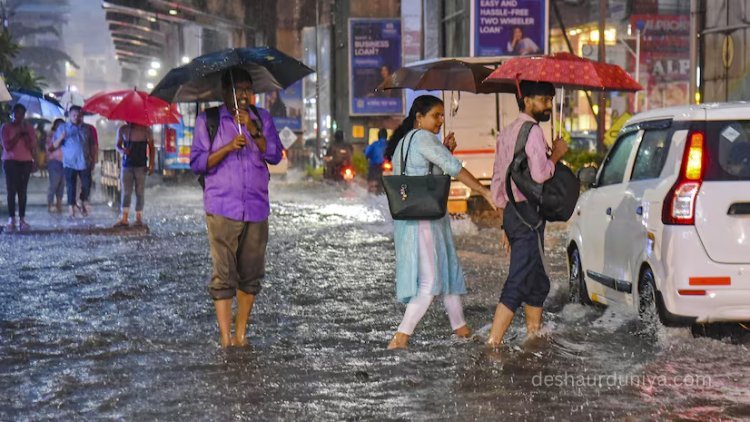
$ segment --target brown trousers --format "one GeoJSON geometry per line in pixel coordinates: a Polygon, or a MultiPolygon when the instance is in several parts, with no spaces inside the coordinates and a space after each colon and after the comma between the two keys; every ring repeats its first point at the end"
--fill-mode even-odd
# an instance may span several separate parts
{"type": "Polygon", "coordinates": [[[268,237],[268,221],[256,222],[246,222],[233,220],[217,215],[208,214],[206,217],[210,249],[213,265],[211,279],[208,287],[211,297],[215,300],[230,299],[234,297],[237,289],[249,294],[256,295],[261,291],[261,280],[265,273],[265,256],[268,237]]]}

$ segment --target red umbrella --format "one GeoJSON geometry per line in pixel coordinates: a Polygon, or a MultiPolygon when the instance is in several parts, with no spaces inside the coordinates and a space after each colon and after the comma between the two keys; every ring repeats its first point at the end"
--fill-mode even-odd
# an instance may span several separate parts
{"type": "Polygon", "coordinates": [[[181,116],[177,110],[176,106],[161,99],[140,91],[134,90],[128,90],[108,92],[97,94],[87,100],[83,106],[83,110],[101,115],[112,120],[120,120],[145,126],[150,126],[156,124],[178,123],[181,116]]]}
{"type": "Polygon", "coordinates": [[[494,71],[485,79],[484,83],[490,84],[498,82],[502,83],[513,82],[523,80],[539,82],[549,82],[559,88],[566,88],[599,91],[626,91],[635,92],[644,88],[619,66],[590,60],[565,52],[561,52],[546,56],[526,56],[510,59],[494,71]]]}

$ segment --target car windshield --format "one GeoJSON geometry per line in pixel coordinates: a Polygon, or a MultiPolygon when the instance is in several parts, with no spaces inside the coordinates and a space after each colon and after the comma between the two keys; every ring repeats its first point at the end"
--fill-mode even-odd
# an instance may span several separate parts
{"type": "Polygon", "coordinates": [[[705,177],[706,181],[750,180],[750,120],[717,121],[708,122],[706,130],[708,152],[709,156],[708,167],[705,177]]]}

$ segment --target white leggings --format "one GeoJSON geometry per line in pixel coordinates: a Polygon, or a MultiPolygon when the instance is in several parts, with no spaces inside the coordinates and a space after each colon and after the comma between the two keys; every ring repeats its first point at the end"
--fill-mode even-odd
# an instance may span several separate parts
{"type": "MultiPolygon", "coordinates": [[[[397,331],[411,336],[417,325],[428,309],[434,297],[431,293],[435,282],[434,242],[429,221],[419,221],[418,233],[419,265],[419,272],[418,277],[419,283],[418,294],[410,299],[402,321],[397,331]]],[[[460,296],[452,294],[443,294],[443,300],[453,331],[465,325],[464,317],[460,296]]]]}

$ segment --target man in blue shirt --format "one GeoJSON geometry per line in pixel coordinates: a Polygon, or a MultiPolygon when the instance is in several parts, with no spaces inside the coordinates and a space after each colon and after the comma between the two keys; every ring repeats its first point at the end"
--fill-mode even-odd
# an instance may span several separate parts
{"type": "Polygon", "coordinates": [[[365,155],[369,162],[368,177],[368,190],[371,192],[380,192],[380,181],[383,171],[382,166],[385,159],[384,155],[387,144],[387,129],[381,128],[378,133],[378,140],[368,146],[365,150],[365,155]]]}
{"type": "Polygon", "coordinates": [[[72,106],[68,112],[69,121],[59,127],[54,138],[53,145],[55,149],[62,148],[64,173],[66,181],[68,204],[70,208],[70,217],[76,217],[76,197],[77,182],[79,177],[81,181],[81,215],[86,216],[88,212],[86,206],[89,197],[91,185],[92,163],[96,160],[92,156],[92,146],[95,141],[94,128],[83,123],[81,106],[72,106]]]}

